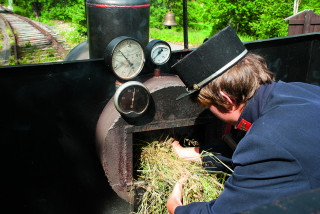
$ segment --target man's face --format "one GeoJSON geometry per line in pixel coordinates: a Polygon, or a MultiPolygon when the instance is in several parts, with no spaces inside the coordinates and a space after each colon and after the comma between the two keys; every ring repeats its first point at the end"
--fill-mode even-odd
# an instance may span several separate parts
{"type": "Polygon", "coordinates": [[[223,112],[213,105],[210,105],[209,108],[212,113],[218,118],[223,121],[229,123],[233,125],[237,125],[236,124],[240,116],[243,109],[243,107],[242,106],[238,108],[237,108],[233,106],[231,110],[228,112],[223,112]]]}

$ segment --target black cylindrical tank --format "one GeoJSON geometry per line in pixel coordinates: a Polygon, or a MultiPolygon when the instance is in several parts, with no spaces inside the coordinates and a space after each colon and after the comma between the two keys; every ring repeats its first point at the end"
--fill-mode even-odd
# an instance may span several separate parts
{"type": "Polygon", "coordinates": [[[87,26],[89,49],[89,54],[91,59],[96,58],[102,58],[105,48],[111,40],[119,36],[129,36],[139,40],[144,47],[149,43],[149,17],[150,5],[149,0],[86,0],[87,26]]]}

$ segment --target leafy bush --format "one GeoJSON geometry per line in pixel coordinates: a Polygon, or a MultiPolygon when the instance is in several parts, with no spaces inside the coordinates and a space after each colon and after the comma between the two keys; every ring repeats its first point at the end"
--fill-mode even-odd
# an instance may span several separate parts
{"type": "Polygon", "coordinates": [[[262,39],[275,37],[286,36],[288,32],[288,23],[283,20],[292,14],[292,2],[287,0],[282,2],[281,4],[277,4],[270,0],[264,1],[265,6],[261,8],[260,13],[255,21],[248,24],[251,29],[253,34],[258,38],[262,39]],[[273,5],[268,7],[265,5],[273,5]]]}
{"type": "Polygon", "coordinates": [[[320,15],[320,1],[318,0],[309,0],[307,1],[301,1],[300,8],[299,6],[299,11],[305,10],[306,9],[313,9],[315,13],[316,13],[320,15]]]}
{"type": "Polygon", "coordinates": [[[168,9],[167,1],[163,0],[151,0],[150,9],[150,19],[149,23],[150,27],[153,27],[159,29],[163,29],[164,27],[162,24],[164,18],[164,14],[167,13],[168,9]]]}
{"type": "MultiPolygon", "coordinates": [[[[288,23],[282,20],[293,14],[293,0],[253,0],[249,1],[245,0],[187,0],[188,10],[188,26],[190,29],[208,32],[211,36],[223,28],[230,25],[241,35],[252,37],[258,39],[282,36],[287,35],[288,23]]],[[[84,0],[75,0],[71,1],[63,0],[33,0],[42,4],[41,17],[41,21],[46,20],[61,20],[74,23],[76,31],[82,34],[86,34],[86,26],[85,7],[84,0]]],[[[175,15],[178,26],[174,27],[174,30],[181,31],[183,27],[183,0],[150,0],[150,28],[163,29],[167,27],[162,25],[163,19],[169,8],[170,3],[172,10],[175,15]]],[[[21,0],[15,0],[14,11],[22,15],[34,18],[32,5],[29,1],[21,0]]],[[[320,0],[309,0],[307,1],[302,1],[299,8],[299,12],[305,9],[313,9],[315,13],[320,13],[320,0]]],[[[6,0],[0,0],[0,3],[8,4],[6,0]]]]}
{"type": "MultiPolygon", "coordinates": [[[[288,27],[288,23],[283,20],[293,14],[293,0],[267,0],[263,1],[259,0],[253,0],[249,1],[245,0],[187,0],[188,10],[188,27],[197,30],[211,30],[210,36],[229,25],[232,25],[235,30],[241,35],[252,37],[258,39],[277,37],[287,35],[288,27]]],[[[160,26],[163,19],[164,15],[168,10],[168,3],[172,5],[172,10],[175,14],[178,25],[175,30],[181,30],[183,23],[183,1],[179,0],[166,1],[162,0],[151,0],[151,10],[150,27],[164,28],[160,26]]],[[[299,11],[306,9],[314,9],[314,13],[320,13],[320,0],[310,0],[308,1],[302,1],[300,5],[299,11]]]]}

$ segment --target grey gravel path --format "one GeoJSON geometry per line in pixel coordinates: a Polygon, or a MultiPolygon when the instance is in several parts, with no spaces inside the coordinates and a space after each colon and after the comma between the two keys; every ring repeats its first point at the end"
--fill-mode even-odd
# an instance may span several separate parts
{"type": "Polygon", "coordinates": [[[183,50],[184,48],[184,46],[182,45],[180,45],[168,42],[170,46],[172,51],[177,50],[183,50]]]}

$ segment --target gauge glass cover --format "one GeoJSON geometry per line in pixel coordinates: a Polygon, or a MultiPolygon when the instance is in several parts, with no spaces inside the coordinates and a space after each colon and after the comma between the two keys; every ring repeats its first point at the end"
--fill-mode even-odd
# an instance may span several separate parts
{"type": "Polygon", "coordinates": [[[144,66],[145,58],[143,49],[139,42],[133,39],[124,39],[118,43],[115,47],[113,51],[111,60],[112,68],[112,69],[117,76],[123,79],[129,79],[133,78],[139,74],[144,66]]]}
{"type": "Polygon", "coordinates": [[[151,50],[151,60],[157,65],[161,65],[167,62],[169,59],[171,55],[171,50],[170,46],[164,43],[160,42],[154,45],[151,50]]]}
{"type": "Polygon", "coordinates": [[[116,108],[120,113],[125,115],[129,117],[136,117],[144,113],[147,109],[149,105],[150,99],[150,94],[148,90],[142,83],[134,81],[132,81],[124,84],[119,87],[116,92],[115,97],[115,106],[116,108]]]}

